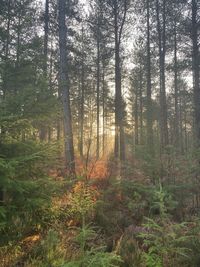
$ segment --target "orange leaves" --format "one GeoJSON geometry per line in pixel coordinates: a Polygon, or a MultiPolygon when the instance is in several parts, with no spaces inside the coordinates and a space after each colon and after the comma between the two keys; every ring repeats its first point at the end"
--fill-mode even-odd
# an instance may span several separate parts
{"type": "Polygon", "coordinates": [[[87,164],[87,168],[84,162],[85,161],[77,160],[76,163],[76,172],[78,176],[83,176],[88,178],[89,179],[103,179],[107,178],[108,174],[107,161],[105,160],[98,160],[98,161],[94,158],[95,159],[91,159],[89,163],[87,164]]]}

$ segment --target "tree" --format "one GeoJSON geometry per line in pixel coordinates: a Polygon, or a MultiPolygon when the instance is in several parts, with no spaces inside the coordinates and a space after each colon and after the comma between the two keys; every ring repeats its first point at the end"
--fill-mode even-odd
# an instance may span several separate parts
{"type": "Polygon", "coordinates": [[[193,0],[191,1],[192,7],[192,35],[191,33],[192,41],[192,62],[193,80],[194,100],[194,110],[195,130],[195,140],[197,144],[199,148],[200,140],[200,85],[199,76],[200,70],[199,68],[200,62],[198,39],[198,30],[199,24],[197,12],[198,12],[198,7],[197,0],[193,0]]]}
{"type": "Polygon", "coordinates": [[[151,75],[151,60],[150,41],[150,13],[149,0],[147,0],[147,145],[150,153],[153,154],[153,128],[152,121],[153,117],[152,110],[152,94],[151,75]]]}
{"type": "Polygon", "coordinates": [[[166,94],[165,73],[166,65],[165,67],[166,47],[166,2],[167,1],[163,0],[162,4],[162,25],[161,27],[160,11],[160,7],[159,0],[156,0],[156,6],[157,26],[158,39],[159,53],[159,58],[160,78],[160,108],[161,112],[160,117],[161,137],[161,147],[164,148],[169,144],[168,128],[167,115],[167,109],[166,94]]]}
{"type": "Polygon", "coordinates": [[[66,6],[66,1],[64,0],[59,0],[58,4],[59,20],[59,38],[60,60],[60,74],[59,72],[60,79],[59,83],[61,94],[63,106],[64,120],[64,130],[65,148],[66,166],[70,173],[73,174],[75,173],[75,167],[74,150],[73,141],[72,122],[71,115],[70,100],[69,83],[67,65],[67,46],[66,48],[67,27],[65,22],[66,6]]]}
{"type": "Polygon", "coordinates": [[[121,76],[122,61],[121,60],[121,48],[122,38],[124,27],[126,21],[128,9],[130,8],[130,1],[126,0],[121,1],[117,0],[113,0],[111,1],[106,1],[106,7],[108,7],[109,17],[109,24],[112,28],[114,36],[114,42],[115,64],[115,150],[115,157],[121,159],[119,160],[124,161],[125,157],[125,153],[124,124],[124,112],[123,108],[124,108],[122,93],[121,76]]]}

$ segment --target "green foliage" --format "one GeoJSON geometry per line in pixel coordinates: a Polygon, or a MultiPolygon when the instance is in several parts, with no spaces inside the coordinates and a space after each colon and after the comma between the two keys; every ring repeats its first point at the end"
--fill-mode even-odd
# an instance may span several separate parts
{"type": "Polygon", "coordinates": [[[14,238],[20,238],[27,232],[47,227],[47,224],[50,219],[52,211],[51,210],[51,197],[59,191],[60,184],[46,175],[47,162],[50,163],[52,158],[56,155],[50,147],[46,148],[34,142],[29,142],[23,143],[14,143],[5,145],[1,145],[3,154],[0,158],[0,188],[3,193],[4,197],[2,204],[0,207],[0,220],[1,242],[14,238]]]}
{"type": "Polygon", "coordinates": [[[191,238],[186,232],[186,224],[182,223],[178,224],[176,223],[172,223],[167,219],[161,222],[157,222],[153,219],[147,218],[147,222],[144,224],[145,232],[141,232],[139,236],[143,239],[144,245],[149,249],[143,252],[144,259],[144,263],[145,263],[147,267],[151,267],[156,266],[156,267],[171,266],[179,266],[183,256],[187,258],[190,252],[188,248],[186,247],[185,242],[191,238]]]}
{"type": "Polygon", "coordinates": [[[75,239],[75,240],[80,246],[81,251],[84,252],[88,241],[93,240],[97,237],[97,234],[93,228],[89,225],[86,225],[82,226],[82,228],[80,228],[78,233],[75,239]]]}
{"type": "Polygon", "coordinates": [[[155,187],[153,193],[150,203],[150,214],[155,214],[159,215],[162,219],[167,217],[169,216],[169,212],[173,211],[176,207],[177,206],[177,202],[173,199],[172,195],[164,188],[163,187],[160,182],[159,187],[155,187]]]}
{"type": "Polygon", "coordinates": [[[79,261],[75,261],[64,264],[62,267],[119,267],[121,262],[121,261],[120,257],[113,253],[108,253],[101,251],[97,251],[93,250],[95,251],[91,251],[85,255],[86,256],[79,261]]]}
{"type": "Polygon", "coordinates": [[[73,266],[82,267],[89,267],[87,266],[96,267],[115,267],[119,266],[122,261],[120,257],[113,252],[111,253],[105,252],[105,248],[100,245],[96,245],[95,242],[98,238],[101,238],[95,230],[96,229],[92,227],[88,225],[86,226],[82,226],[79,230],[75,240],[79,245],[80,249],[80,254],[79,258],[74,261],[70,262],[69,262],[62,267],[69,267],[73,266]]]}
{"type": "Polygon", "coordinates": [[[200,257],[199,253],[200,249],[200,222],[199,218],[195,218],[188,226],[188,233],[191,237],[191,238],[186,240],[185,245],[188,249],[190,251],[189,256],[190,257],[185,258],[183,262],[187,267],[191,266],[196,267],[200,266],[200,257]]]}
{"type": "Polygon", "coordinates": [[[124,235],[120,243],[119,252],[120,255],[123,260],[124,264],[122,264],[122,266],[127,267],[138,267],[142,265],[142,261],[143,257],[142,250],[141,250],[139,242],[130,233],[124,235]]]}
{"type": "Polygon", "coordinates": [[[56,231],[50,229],[47,234],[45,238],[36,249],[35,254],[30,261],[30,264],[32,264],[32,266],[36,266],[46,267],[50,266],[55,267],[60,267],[63,265],[64,261],[64,250],[61,245],[61,241],[59,235],[56,231]]]}
{"type": "Polygon", "coordinates": [[[80,252],[79,257],[63,265],[63,267],[89,267],[87,266],[96,267],[115,267],[120,266],[121,261],[120,257],[115,254],[116,253],[111,253],[105,252],[105,249],[102,243],[103,240],[97,228],[86,224],[86,220],[89,214],[91,217],[91,212],[94,211],[95,203],[96,191],[94,187],[85,182],[80,181],[76,183],[71,194],[69,198],[70,210],[75,216],[79,215],[82,223],[80,228],[75,228],[78,232],[74,240],[78,244],[80,252]]]}
{"type": "Polygon", "coordinates": [[[95,193],[96,195],[95,189],[85,182],[80,181],[76,183],[73,189],[73,190],[69,196],[69,211],[73,216],[77,216],[82,221],[82,225],[84,228],[87,215],[88,215],[94,210],[95,202],[95,193]]]}

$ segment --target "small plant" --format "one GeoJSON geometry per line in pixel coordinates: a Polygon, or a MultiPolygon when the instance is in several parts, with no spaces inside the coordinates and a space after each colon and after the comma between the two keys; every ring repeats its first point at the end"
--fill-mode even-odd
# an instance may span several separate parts
{"type": "Polygon", "coordinates": [[[70,194],[69,201],[70,210],[71,214],[77,216],[81,221],[81,226],[74,228],[79,231],[74,240],[79,247],[80,252],[78,257],[74,260],[72,260],[64,264],[62,267],[117,267],[121,261],[120,257],[114,253],[107,253],[102,243],[102,238],[99,234],[96,228],[90,224],[86,224],[87,219],[90,214],[90,221],[96,203],[96,199],[98,194],[95,188],[83,181],[79,181],[74,187],[72,193],[70,194]]]}
{"type": "Polygon", "coordinates": [[[64,249],[62,249],[60,237],[56,231],[50,229],[46,237],[40,244],[36,249],[34,255],[31,257],[26,266],[29,267],[36,267],[34,266],[41,267],[50,267],[48,266],[55,267],[61,267],[64,263],[65,252],[64,249]]]}
{"type": "Polygon", "coordinates": [[[83,229],[84,228],[86,223],[86,218],[93,210],[95,205],[96,197],[97,192],[96,192],[95,188],[93,188],[87,184],[86,183],[86,182],[79,181],[74,187],[72,192],[69,197],[69,201],[70,211],[73,215],[78,216],[78,217],[81,221],[83,229]]]}
{"type": "Polygon", "coordinates": [[[97,237],[97,233],[95,232],[94,228],[93,228],[89,225],[85,225],[80,228],[79,227],[79,232],[75,239],[75,241],[79,244],[82,254],[84,254],[84,252],[86,249],[87,242],[93,240],[97,237]]]}
{"type": "Polygon", "coordinates": [[[147,222],[143,226],[148,230],[143,233],[138,234],[143,240],[144,244],[147,248],[147,251],[143,251],[143,255],[144,261],[147,267],[156,267],[181,266],[179,264],[183,257],[188,257],[189,253],[189,249],[186,247],[185,242],[191,237],[187,233],[187,228],[185,223],[177,224],[173,223],[167,218],[159,223],[152,219],[147,218],[147,222]]]}

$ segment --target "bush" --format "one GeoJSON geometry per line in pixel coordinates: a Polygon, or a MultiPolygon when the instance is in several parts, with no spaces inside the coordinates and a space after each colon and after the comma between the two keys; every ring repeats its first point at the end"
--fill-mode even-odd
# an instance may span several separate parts
{"type": "Polygon", "coordinates": [[[2,152],[7,151],[7,153],[2,154],[0,157],[0,189],[3,193],[3,197],[0,208],[0,231],[1,239],[0,241],[2,245],[14,239],[20,239],[27,234],[37,231],[48,226],[48,222],[53,215],[52,213],[51,206],[52,196],[59,192],[60,184],[49,177],[48,177],[46,168],[48,160],[50,161],[54,148],[50,149],[33,142],[28,142],[26,143],[18,143],[8,144],[5,151],[5,144],[3,147],[2,152]]]}

